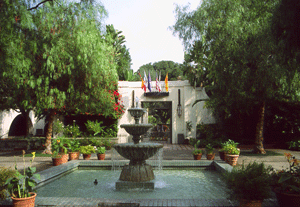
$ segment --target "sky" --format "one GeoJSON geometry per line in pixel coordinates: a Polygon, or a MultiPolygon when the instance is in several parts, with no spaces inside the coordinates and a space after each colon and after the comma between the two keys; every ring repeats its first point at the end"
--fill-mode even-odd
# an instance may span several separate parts
{"type": "Polygon", "coordinates": [[[104,6],[109,16],[105,21],[105,24],[113,24],[115,29],[122,31],[126,41],[125,44],[131,54],[132,64],[131,68],[135,72],[143,65],[156,62],[163,60],[170,60],[178,63],[182,63],[184,58],[184,48],[180,39],[176,36],[174,36],[172,31],[167,27],[175,25],[175,4],[183,6],[190,4],[190,9],[195,10],[200,4],[200,0],[101,0],[101,2],[104,6]]]}

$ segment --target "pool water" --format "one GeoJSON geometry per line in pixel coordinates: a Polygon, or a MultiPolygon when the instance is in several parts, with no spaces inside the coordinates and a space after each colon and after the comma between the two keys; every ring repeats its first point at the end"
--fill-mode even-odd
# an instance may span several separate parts
{"type": "Polygon", "coordinates": [[[197,199],[201,198],[210,199],[224,199],[228,198],[227,189],[225,185],[222,181],[220,173],[213,170],[183,170],[171,170],[166,169],[155,171],[155,190],[147,190],[137,189],[117,191],[115,188],[115,183],[118,179],[121,171],[105,170],[77,170],[73,172],[40,187],[37,190],[38,195],[42,197],[83,197],[87,198],[124,199],[128,198],[133,199],[197,199]],[[93,184],[96,178],[98,182],[98,185],[93,184]]]}

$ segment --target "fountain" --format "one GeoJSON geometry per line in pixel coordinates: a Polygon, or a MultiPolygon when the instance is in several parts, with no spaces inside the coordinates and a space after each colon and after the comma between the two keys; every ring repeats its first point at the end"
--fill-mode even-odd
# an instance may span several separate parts
{"type": "Polygon", "coordinates": [[[154,175],[152,165],[146,164],[146,160],[155,155],[158,151],[164,145],[155,143],[140,143],[141,135],[145,134],[152,126],[152,124],[140,124],[139,121],[140,117],[142,117],[146,110],[138,107],[138,98],[136,98],[136,107],[128,109],[129,113],[133,116],[135,120],[135,124],[124,124],[120,126],[120,127],[125,129],[129,134],[133,136],[133,143],[128,143],[118,144],[114,145],[115,150],[123,157],[130,160],[129,164],[124,166],[121,172],[119,180],[116,183],[116,190],[136,188],[154,189],[154,175]]]}

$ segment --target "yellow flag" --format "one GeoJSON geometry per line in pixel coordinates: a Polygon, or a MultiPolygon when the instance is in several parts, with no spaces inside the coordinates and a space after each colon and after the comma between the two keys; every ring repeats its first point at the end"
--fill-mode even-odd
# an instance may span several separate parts
{"type": "Polygon", "coordinates": [[[167,72],[165,79],[165,85],[166,91],[167,93],[169,88],[168,85],[168,74],[167,72]]]}

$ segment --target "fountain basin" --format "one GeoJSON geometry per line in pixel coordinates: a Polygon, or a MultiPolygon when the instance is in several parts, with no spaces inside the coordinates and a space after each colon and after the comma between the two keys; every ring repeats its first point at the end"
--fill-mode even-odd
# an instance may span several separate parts
{"type": "Polygon", "coordinates": [[[125,129],[127,133],[128,133],[134,136],[139,136],[145,134],[149,129],[153,127],[153,125],[151,124],[123,124],[121,125],[120,126],[120,127],[125,129]]]}
{"type": "Polygon", "coordinates": [[[133,165],[135,165],[136,163],[140,164],[144,164],[142,163],[147,159],[151,157],[157,153],[159,149],[163,148],[163,146],[162,144],[154,143],[141,143],[137,144],[131,143],[125,143],[121,144],[116,144],[113,146],[119,154],[125,158],[130,160],[132,161],[134,161],[130,163],[133,165]]]}

